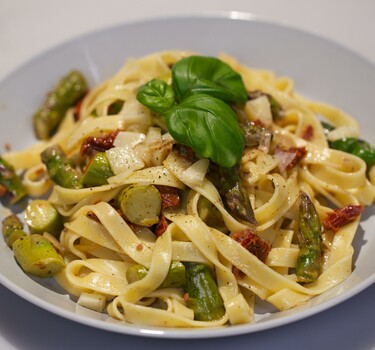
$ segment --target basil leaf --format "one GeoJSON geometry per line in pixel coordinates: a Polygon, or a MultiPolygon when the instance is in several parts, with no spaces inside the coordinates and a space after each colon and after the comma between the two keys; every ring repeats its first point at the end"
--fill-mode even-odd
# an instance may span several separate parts
{"type": "Polygon", "coordinates": [[[370,167],[375,164],[375,150],[368,142],[354,138],[343,138],[330,142],[329,147],[335,149],[340,150],[354,155],[362,159],[366,162],[367,166],[370,167]]]}
{"type": "Polygon", "coordinates": [[[137,100],[141,103],[146,106],[151,110],[158,113],[163,114],[172,108],[175,102],[175,98],[173,89],[168,85],[165,81],[157,79],[153,79],[144,85],[140,87],[140,88],[137,94],[137,100]]]}
{"type": "Polygon", "coordinates": [[[184,145],[191,147],[199,156],[208,158],[220,166],[228,168],[233,166],[240,161],[245,142],[243,132],[238,123],[236,114],[233,111],[225,102],[211,96],[202,94],[195,94],[188,97],[179,104],[173,107],[167,115],[166,121],[168,130],[175,140],[184,145]]]}
{"type": "Polygon", "coordinates": [[[231,67],[222,61],[214,57],[194,56],[190,56],[175,63],[172,69],[172,77],[173,85],[178,101],[182,100],[191,94],[202,93],[207,94],[220,99],[228,103],[245,103],[247,99],[247,93],[240,75],[234,71],[231,67]]]}

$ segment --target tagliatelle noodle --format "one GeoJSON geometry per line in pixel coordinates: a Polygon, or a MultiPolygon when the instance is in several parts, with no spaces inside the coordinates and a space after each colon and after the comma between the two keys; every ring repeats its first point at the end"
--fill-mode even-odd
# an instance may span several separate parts
{"type": "MultiPolygon", "coordinates": [[[[247,146],[242,154],[240,175],[253,208],[257,226],[234,218],[224,204],[218,190],[206,175],[208,163],[191,164],[170,150],[174,140],[166,133],[165,122],[136,100],[137,89],[152,79],[160,78],[170,82],[172,65],[192,53],[176,50],[155,53],[138,59],[129,59],[118,73],[90,91],[81,104],[78,121],[74,121],[73,110],[69,110],[57,133],[51,140],[40,142],[23,151],[11,152],[3,156],[18,170],[28,170],[24,180],[30,194],[39,196],[47,192],[51,183],[44,181],[45,169],[40,160],[40,153],[50,145],[58,143],[69,157],[76,157],[85,138],[119,130],[144,134],[144,140],[132,149],[144,164],[142,169],[129,169],[109,178],[106,185],[77,189],[70,189],[53,185],[48,199],[65,219],[65,225],[60,237],[60,244],[64,252],[66,268],[55,277],[62,287],[77,298],[81,296],[83,305],[103,305],[90,300],[106,300],[109,317],[132,323],[161,327],[214,327],[255,322],[258,298],[281,310],[285,310],[304,303],[336,286],[347,278],[352,270],[353,242],[360,220],[360,216],[334,233],[326,230],[322,232],[324,262],[321,274],[315,282],[303,284],[297,281],[294,270],[300,249],[297,242],[298,224],[298,198],[300,191],[306,192],[314,204],[322,221],[333,211],[330,206],[371,205],[375,199],[374,166],[369,172],[369,180],[366,175],[366,164],[358,157],[329,148],[320,119],[328,120],[337,128],[328,134],[328,141],[343,137],[359,137],[359,127],[354,118],[337,108],[324,103],[311,101],[295,93],[293,80],[286,77],[278,77],[271,71],[250,68],[240,63],[233,57],[224,54],[219,57],[241,75],[248,92],[258,90],[271,95],[280,104],[284,117],[271,123],[273,138],[270,147],[304,147],[307,153],[291,171],[280,168],[280,160],[273,152],[247,146]],[[154,235],[151,228],[137,227],[128,223],[117,209],[115,203],[118,193],[128,185],[151,185],[172,187],[184,193],[184,205],[178,208],[167,208],[163,214],[170,224],[161,236],[154,235]],[[184,290],[180,288],[159,288],[166,276],[172,261],[204,263],[212,269],[225,310],[224,316],[216,321],[194,321],[194,312],[189,307],[184,290]],[[228,235],[249,228],[269,245],[271,249],[264,263],[228,235]],[[223,231],[207,225],[200,216],[199,202],[204,199],[215,207],[225,227],[223,231]],[[144,278],[131,283],[126,279],[127,269],[135,264],[143,265],[149,271],[144,278]],[[110,105],[121,101],[121,106],[116,115],[109,115],[110,105]]],[[[242,106],[235,106],[239,119],[251,121],[252,116],[242,106]]]]}

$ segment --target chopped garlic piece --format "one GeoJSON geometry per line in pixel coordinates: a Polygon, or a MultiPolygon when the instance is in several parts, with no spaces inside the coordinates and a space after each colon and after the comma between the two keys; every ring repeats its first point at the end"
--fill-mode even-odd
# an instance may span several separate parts
{"type": "Polygon", "coordinates": [[[245,112],[249,120],[252,121],[260,120],[267,127],[271,125],[273,121],[270,102],[266,96],[261,96],[255,99],[247,101],[245,105],[245,112]]]}
{"type": "Polygon", "coordinates": [[[77,302],[79,305],[95,311],[101,312],[104,310],[106,303],[106,299],[103,295],[91,293],[88,293],[82,292],[77,302]]]}
{"type": "Polygon", "coordinates": [[[112,170],[114,173],[116,175],[126,171],[133,170],[137,170],[142,169],[145,165],[144,163],[136,154],[130,147],[114,147],[106,151],[106,154],[112,170]]]}
{"type": "Polygon", "coordinates": [[[146,136],[144,135],[146,134],[136,132],[122,131],[123,132],[119,132],[114,141],[113,145],[116,147],[124,147],[126,146],[132,148],[136,145],[144,141],[146,136]]]}

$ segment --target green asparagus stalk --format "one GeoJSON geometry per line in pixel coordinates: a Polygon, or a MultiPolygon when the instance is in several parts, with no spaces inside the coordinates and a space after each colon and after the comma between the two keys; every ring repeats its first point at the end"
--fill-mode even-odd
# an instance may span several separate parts
{"type": "Polygon", "coordinates": [[[44,237],[38,234],[35,234],[17,239],[12,245],[15,258],[23,270],[27,273],[41,277],[47,277],[52,276],[60,271],[65,267],[65,263],[62,257],[57,252],[51,243],[44,237]]]}
{"type": "Polygon", "coordinates": [[[124,188],[117,197],[118,206],[127,220],[137,225],[149,227],[158,223],[161,210],[162,200],[159,190],[153,185],[131,185],[124,188]]]}
{"type": "Polygon", "coordinates": [[[241,182],[239,175],[239,166],[235,166],[231,168],[224,168],[211,163],[209,177],[218,190],[228,211],[237,218],[243,220],[257,226],[257,222],[248,196],[241,182]]]}
{"type": "Polygon", "coordinates": [[[63,227],[63,222],[61,216],[56,209],[51,203],[46,200],[37,199],[29,203],[25,211],[25,220],[29,228],[31,234],[43,234],[45,231],[56,237],[58,237],[63,227]]]}
{"type": "Polygon", "coordinates": [[[63,187],[68,188],[78,189],[83,187],[81,180],[81,175],[72,165],[67,158],[60,146],[56,145],[49,147],[41,153],[42,162],[46,165],[48,173],[52,181],[53,181],[58,185],[63,187]]]}
{"type": "Polygon", "coordinates": [[[24,237],[27,235],[23,230],[23,224],[16,214],[12,214],[3,219],[2,225],[3,223],[2,230],[5,241],[9,247],[12,247],[13,243],[19,238],[24,237]]]}
{"type": "Polygon", "coordinates": [[[206,265],[197,263],[185,263],[186,271],[186,283],[185,290],[188,294],[187,306],[194,311],[194,319],[202,321],[208,321],[217,320],[224,316],[225,310],[222,297],[219,292],[218,287],[210,270],[206,265]]]}
{"type": "Polygon", "coordinates": [[[81,73],[77,71],[72,71],[61,79],[55,87],[54,90],[49,93],[43,104],[33,117],[33,123],[36,136],[39,139],[48,139],[61,122],[67,110],[78,102],[86,93],[88,89],[85,79],[81,73]]]}
{"type": "Polygon", "coordinates": [[[306,283],[315,281],[319,276],[321,268],[321,223],[318,214],[314,205],[306,193],[301,192],[299,200],[299,225],[298,240],[300,248],[299,256],[298,256],[295,269],[296,276],[300,282],[306,282],[306,283]]]}
{"type": "Polygon", "coordinates": [[[87,186],[98,186],[103,185],[108,183],[107,179],[115,174],[113,173],[111,168],[105,152],[98,152],[90,161],[83,175],[82,179],[82,183],[87,186]]]}
{"type": "MultiPolygon", "coordinates": [[[[159,288],[183,288],[185,284],[185,266],[180,262],[176,261],[172,261],[170,268],[165,279],[159,288]]],[[[126,276],[128,283],[132,283],[141,279],[145,277],[148,272],[147,268],[140,264],[136,264],[131,266],[127,269],[126,276]]]]}
{"type": "Polygon", "coordinates": [[[375,164],[375,150],[368,142],[354,138],[344,138],[333,141],[329,143],[330,148],[340,150],[354,155],[364,160],[369,168],[375,164]]]}
{"type": "Polygon", "coordinates": [[[325,135],[327,136],[329,132],[335,129],[335,127],[328,123],[323,121],[321,121],[321,124],[325,135]]]}
{"type": "Polygon", "coordinates": [[[13,205],[24,197],[27,193],[26,189],[22,183],[21,179],[17,175],[12,165],[10,164],[4,159],[0,156],[0,187],[3,187],[5,190],[5,194],[9,195],[9,204],[13,205]]]}

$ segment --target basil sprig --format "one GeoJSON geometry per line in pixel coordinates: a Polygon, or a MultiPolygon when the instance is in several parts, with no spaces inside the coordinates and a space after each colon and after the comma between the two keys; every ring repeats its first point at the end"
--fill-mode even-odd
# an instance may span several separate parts
{"type": "Polygon", "coordinates": [[[222,61],[213,57],[191,56],[177,62],[172,69],[172,76],[173,86],[178,100],[182,100],[191,94],[203,93],[220,99],[228,103],[245,103],[248,97],[241,76],[237,73],[228,65],[222,61]]]}
{"type": "Polygon", "coordinates": [[[166,120],[168,129],[173,138],[183,144],[191,147],[198,155],[210,159],[217,164],[227,168],[231,167],[240,160],[244,146],[244,139],[242,131],[237,121],[237,117],[229,105],[219,99],[203,94],[195,94],[189,96],[171,110],[166,120]]]}
{"type": "Polygon", "coordinates": [[[138,101],[153,111],[165,116],[168,131],[177,142],[190,147],[200,156],[210,159],[221,167],[230,168],[239,162],[245,145],[244,134],[238,123],[236,114],[227,103],[244,103],[247,99],[247,94],[240,75],[235,72],[223,62],[215,58],[199,56],[191,56],[177,62],[172,69],[172,86],[168,85],[165,81],[156,79],[152,80],[141,87],[137,94],[138,101]]]}
{"type": "Polygon", "coordinates": [[[155,79],[150,81],[146,84],[142,86],[137,95],[138,101],[153,111],[158,113],[163,114],[167,112],[172,108],[175,103],[175,96],[172,87],[168,85],[164,80],[155,79]]]}

